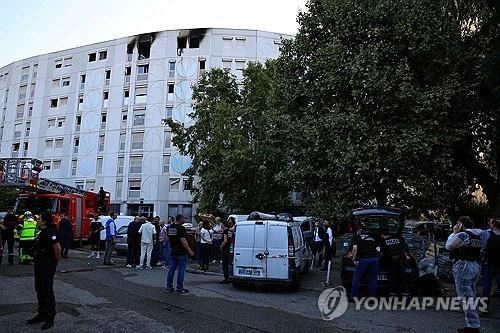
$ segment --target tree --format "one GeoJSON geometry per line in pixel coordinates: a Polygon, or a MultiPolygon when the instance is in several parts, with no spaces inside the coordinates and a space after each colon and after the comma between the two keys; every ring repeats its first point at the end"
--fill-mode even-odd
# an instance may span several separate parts
{"type": "Polygon", "coordinates": [[[282,176],[286,166],[286,151],[275,144],[280,127],[279,120],[272,108],[273,70],[261,64],[250,64],[244,72],[243,89],[239,91],[235,78],[226,71],[215,68],[205,74],[193,89],[193,111],[190,116],[197,122],[188,129],[172,120],[166,120],[174,135],[173,143],[178,147],[180,152],[192,158],[192,166],[186,173],[191,177],[198,176],[199,181],[194,191],[194,201],[199,203],[199,211],[214,212],[218,210],[248,212],[253,210],[280,211],[289,206],[288,196],[289,190],[282,176]]]}
{"type": "Polygon", "coordinates": [[[10,207],[14,206],[18,192],[18,190],[13,188],[7,187],[0,187],[0,211],[5,211],[10,207]]]}
{"type": "Polygon", "coordinates": [[[284,102],[280,112],[289,115],[292,133],[298,133],[289,150],[293,166],[288,173],[291,179],[297,180],[297,190],[302,190],[307,205],[317,214],[341,217],[350,209],[376,200],[380,204],[402,206],[413,212],[441,211],[455,207],[458,201],[465,200],[473,182],[473,177],[465,172],[463,164],[456,163],[456,149],[470,130],[463,122],[470,110],[456,107],[472,89],[465,78],[464,67],[471,64],[469,50],[464,47],[463,19],[457,19],[455,2],[431,0],[410,1],[404,0],[310,0],[307,5],[307,11],[299,14],[299,31],[294,40],[285,42],[277,65],[276,91],[284,102]]]}

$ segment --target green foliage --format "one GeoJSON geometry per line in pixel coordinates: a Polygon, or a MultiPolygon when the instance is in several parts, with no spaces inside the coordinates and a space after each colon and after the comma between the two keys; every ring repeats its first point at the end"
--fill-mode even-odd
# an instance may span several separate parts
{"type": "Polygon", "coordinates": [[[8,207],[13,207],[18,193],[18,190],[13,188],[7,187],[0,187],[0,211],[6,211],[8,207]]]}
{"type": "Polygon", "coordinates": [[[244,72],[243,90],[239,91],[235,78],[222,69],[213,69],[204,75],[193,89],[193,110],[191,117],[196,120],[195,124],[188,128],[171,120],[166,120],[174,135],[173,142],[182,153],[191,157],[194,163],[187,173],[190,177],[199,176],[199,181],[194,193],[194,201],[200,204],[199,210],[205,212],[214,212],[220,210],[247,212],[254,210],[279,211],[289,206],[288,197],[289,188],[285,184],[282,178],[282,172],[286,157],[285,151],[277,143],[276,138],[280,130],[279,118],[272,109],[272,71],[261,64],[250,64],[244,72]]]}
{"type": "Polygon", "coordinates": [[[410,1],[406,0],[310,0],[306,11],[299,15],[300,30],[295,39],[285,44],[277,66],[281,74],[277,89],[286,102],[283,112],[290,115],[294,133],[300,133],[299,139],[290,151],[296,163],[291,173],[307,204],[316,213],[341,217],[351,208],[376,200],[380,204],[387,204],[404,207],[414,212],[431,210],[442,211],[455,206],[457,201],[465,200],[474,178],[466,173],[463,164],[456,163],[456,149],[470,130],[466,122],[470,111],[461,105],[473,88],[467,80],[465,69],[477,60],[469,52],[472,37],[465,35],[463,23],[474,14],[472,10],[460,2],[428,0],[410,1]]]}

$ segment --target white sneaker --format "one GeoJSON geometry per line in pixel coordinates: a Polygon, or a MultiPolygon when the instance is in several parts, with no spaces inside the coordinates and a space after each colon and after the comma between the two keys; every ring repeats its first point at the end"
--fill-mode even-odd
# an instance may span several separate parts
{"type": "Polygon", "coordinates": [[[87,258],[93,258],[94,257],[94,253],[93,255],[92,253],[88,255],[87,258]]]}
{"type": "Polygon", "coordinates": [[[142,266],[138,266],[137,269],[143,270],[145,268],[142,266]]]}
{"type": "Polygon", "coordinates": [[[148,270],[151,270],[153,268],[150,266],[146,266],[147,271],[148,270]]]}
{"type": "Polygon", "coordinates": [[[98,259],[100,258],[100,255],[99,252],[95,258],[98,259]]]}
{"type": "Polygon", "coordinates": [[[131,268],[133,266],[129,264],[126,265],[127,268],[131,268]]]}

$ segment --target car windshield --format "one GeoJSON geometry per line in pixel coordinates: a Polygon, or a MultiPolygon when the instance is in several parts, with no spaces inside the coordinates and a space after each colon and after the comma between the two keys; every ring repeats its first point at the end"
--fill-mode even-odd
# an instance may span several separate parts
{"type": "Polygon", "coordinates": [[[367,227],[368,230],[373,231],[378,231],[381,229],[387,229],[390,233],[394,233],[398,232],[399,228],[399,223],[396,217],[390,216],[361,216],[356,219],[358,223],[364,223],[367,227]]]}
{"type": "Polygon", "coordinates": [[[120,227],[117,231],[117,234],[127,234],[128,226],[124,226],[120,227]]]}
{"type": "Polygon", "coordinates": [[[37,215],[43,212],[49,211],[53,213],[57,211],[58,198],[42,197],[31,196],[23,198],[18,197],[15,208],[15,212],[19,214],[24,212],[29,211],[33,214],[37,215]]]}

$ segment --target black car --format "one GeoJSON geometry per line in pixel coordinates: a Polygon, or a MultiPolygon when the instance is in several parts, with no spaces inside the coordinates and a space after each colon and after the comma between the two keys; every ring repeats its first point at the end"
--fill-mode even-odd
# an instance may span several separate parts
{"type": "MultiPolygon", "coordinates": [[[[403,210],[390,207],[378,207],[371,207],[359,208],[352,211],[351,216],[351,223],[353,227],[353,233],[356,233],[361,223],[365,225],[372,234],[378,239],[382,230],[387,229],[391,235],[395,235],[400,234],[404,225],[404,221],[403,210]]],[[[341,277],[342,285],[347,289],[351,288],[355,270],[355,266],[352,260],[352,234],[346,234],[340,238],[342,243],[343,253],[341,267],[341,277]]],[[[414,258],[407,262],[406,273],[406,277],[412,294],[418,293],[418,267],[414,258]]],[[[380,266],[378,276],[378,289],[380,293],[387,292],[389,285],[389,271],[388,266],[383,257],[380,260],[380,266]]],[[[365,275],[362,281],[362,287],[368,286],[368,277],[365,275]]]]}

